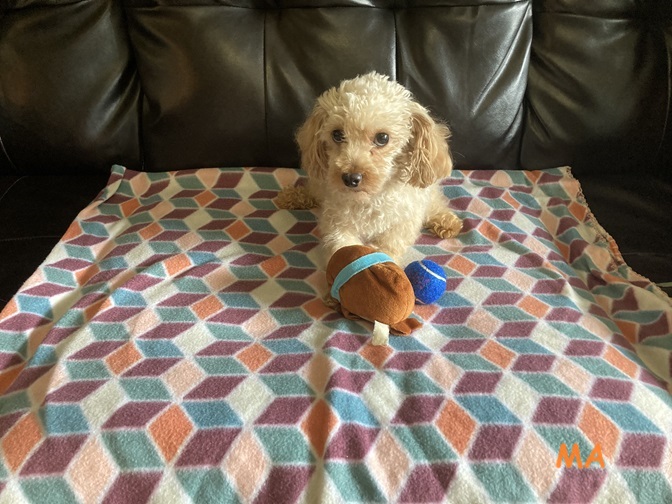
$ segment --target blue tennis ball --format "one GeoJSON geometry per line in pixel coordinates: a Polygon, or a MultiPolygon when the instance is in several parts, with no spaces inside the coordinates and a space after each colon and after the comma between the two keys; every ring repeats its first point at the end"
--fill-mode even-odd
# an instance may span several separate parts
{"type": "Polygon", "coordinates": [[[446,276],[441,266],[431,260],[426,259],[412,262],[405,268],[405,272],[410,281],[414,291],[416,299],[416,303],[423,304],[430,304],[438,300],[445,291],[446,287],[446,276]]]}

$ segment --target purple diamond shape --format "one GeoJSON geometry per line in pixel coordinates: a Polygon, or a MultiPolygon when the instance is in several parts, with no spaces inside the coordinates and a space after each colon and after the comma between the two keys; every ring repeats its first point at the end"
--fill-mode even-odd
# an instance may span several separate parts
{"type": "Polygon", "coordinates": [[[77,435],[73,436],[59,436],[46,438],[43,442],[26,463],[21,471],[21,475],[54,474],[58,474],[63,472],[86,439],[86,435],[77,435]]]}
{"type": "Polygon", "coordinates": [[[314,470],[314,466],[276,466],[272,468],[266,481],[254,501],[255,504],[264,504],[268,503],[279,504],[287,504],[297,502],[301,494],[308,483],[314,470]]]}
{"type": "Polygon", "coordinates": [[[223,428],[225,429],[210,429],[197,431],[184,449],[176,464],[178,467],[191,466],[218,466],[221,462],[233,442],[240,432],[240,429],[223,428]]]}
{"type": "Polygon", "coordinates": [[[166,402],[130,402],[118,408],[112,416],[102,425],[103,429],[112,429],[130,427],[144,427],[147,423],[170,404],[166,402]]]}
{"type": "Polygon", "coordinates": [[[445,399],[441,396],[415,395],[406,398],[400,407],[391,423],[408,425],[420,423],[427,423],[432,422],[438,410],[445,399]]]}
{"type": "Polygon", "coordinates": [[[370,428],[355,424],[344,424],[334,436],[328,447],[324,458],[328,459],[362,460],[366,456],[378,435],[379,429],[370,428]]]}
{"type": "Polygon", "coordinates": [[[411,503],[442,502],[445,498],[446,493],[457,471],[457,464],[438,463],[429,465],[420,465],[416,466],[408,477],[407,482],[400,496],[399,503],[411,503]]]}
{"type": "Polygon", "coordinates": [[[274,400],[267,408],[261,416],[257,419],[256,424],[266,424],[275,425],[280,424],[285,425],[292,424],[296,424],[313,402],[311,398],[307,397],[279,397],[274,400]]]}
{"type": "Polygon", "coordinates": [[[526,354],[518,357],[513,367],[513,371],[534,372],[546,372],[550,370],[555,360],[555,356],[551,355],[533,354],[526,354]]]}
{"type": "Polygon", "coordinates": [[[246,378],[243,376],[213,376],[205,379],[185,396],[185,399],[218,399],[225,398],[241,382],[246,378]]]}
{"type": "Polygon", "coordinates": [[[604,342],[598,341],[572,340],[565,349],[565,355],[578,356],[600,356],[605,346],[604,342]]]}
{"type": "Polygon", "coordinates": [[[395,369],[404,371],[415,370],[422,368],[432,355],[427,352],[400,352],[387,362],[385,366],[386,369],[395,369]]]}
{"type": "Polygon", "coordinates": [[[259,371],[261,373],[281,373],[296,372],[311,359],[312,354],[308,353],[302,354],[286,354],[277,356],[259,371]]]}
{"type": "Polygon", "coordinates": [[[628,401],[632,392],[633,387],[633,383],[628,381],[606,378],[597,378],[591,390],[590,397],[620,401],[628,401]]]}
{"type": "Polygon", "coordinates": [[[626,434],[621,446],[620,454],[617,462],[619,466],[647,468],[656,468],[660,467],[666,443],[665,437],[656,435],[632,433],[626,434]]]}
{"type": "Polygon", "coordinates": [[[581,399],[554,397],[543,397],[540,401],[534,414],[533,421],[537,423],[548,424],[574,424],[581,406],[581,399]]]}
{"type": "Polygon", "coordinates": [[[481,426],[481,427],[473,444],[468,457],[473,460],[510,460],[522,431],[522,426],[518,425],[502,425],[491,424],[481,426]]]}
{"type": "Polygon", "coordinates": [[[514,321],[512,322],[504,322],[495,335],[497,337],[530,337],[538,322],[530,321],[514,321]]]}
{"type": "Polygon", "coordinates": [[[600,469],[592,469],[588,468],[580,469],[572,467],[564,469],[560,480],[550,496],[548,503],[578,503],[591,502],[604,482],[607,472],[600,469]]]}
{"type": "Polygon", "coordinates": [[[484,393],[489,394],[493,393],[503,373],[477,372],[466,372],[457,385],[455,389],[455,393],[460,394],[467,394],[484,393]]]}
{"type": "Polygon", "coordinates": [[[374,372],[356,371],[350,371],[340,367],[337,371],[332,374],[326,388],[326,392],[334,388],[338,388],[360,394],[368,382],[373,376],[374,372]]]}
{"type": "Polygon", "coordinates": [[[477,351],[486,341],[485,339],[481,338],[469,338],[467,339],[455,339],[448,342],[441,350],[441,352],[458,353],[472,353],[477,351]]]}

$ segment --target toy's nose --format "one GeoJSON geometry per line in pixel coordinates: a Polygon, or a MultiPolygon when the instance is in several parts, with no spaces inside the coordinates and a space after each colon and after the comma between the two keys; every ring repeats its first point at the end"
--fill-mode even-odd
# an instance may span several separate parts
{"type": "Polygon", "coordinates": [[[358,173],[344,173],[342,176],[342,180],[347,187],[357,187],[360,183],[362,179],[362,174],[358,173]]]}

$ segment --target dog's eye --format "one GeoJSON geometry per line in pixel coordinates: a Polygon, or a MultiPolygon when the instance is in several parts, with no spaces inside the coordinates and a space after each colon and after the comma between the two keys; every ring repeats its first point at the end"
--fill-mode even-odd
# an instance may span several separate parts
{"type": "Polygon", "coordinates": [[[341,143],[345,141],[345,133],[341,130],[336,130],[332,131],[332,139],[337,143],[341,143]]]}
{"type": "Polygon", "coordinates": [[[386,133],[382,132],[375,134],[374,140],[374,144],[377,146],[381,147],[387,145],[389,141],[389,135],[386,133]]]}

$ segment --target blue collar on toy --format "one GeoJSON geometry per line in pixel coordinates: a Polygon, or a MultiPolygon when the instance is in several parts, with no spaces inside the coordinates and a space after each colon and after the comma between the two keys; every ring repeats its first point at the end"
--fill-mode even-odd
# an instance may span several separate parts
{"type": "Polygon", "coordinates": [[[348,280],[358,273],[374,265],[387,262],[394,262],[390,256],[381,252],[376,252],[374,253],[368,254],[357,259],[346,266],[339,272],[335,279],[331,289],[331,296],[340,302],[340,289],[348,280]]]}

